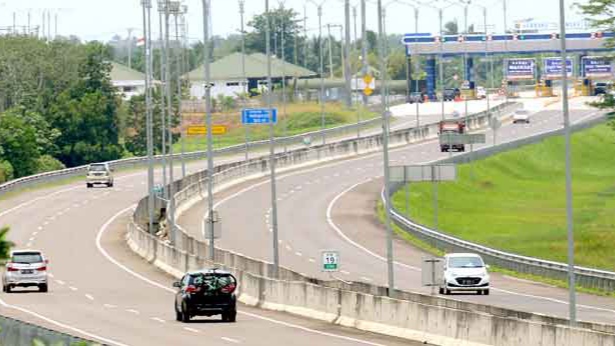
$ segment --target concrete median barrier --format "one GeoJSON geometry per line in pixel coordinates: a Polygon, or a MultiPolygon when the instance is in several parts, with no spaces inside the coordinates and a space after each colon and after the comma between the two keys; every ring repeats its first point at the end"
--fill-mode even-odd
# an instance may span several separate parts
{"type": "Polygon", "coordinates": [[[0,316],[0,345],[25,345],[48,346],[92,346],[100,344],[93,341],[77,337],[67,334],[59,332],[11,318],[0,316]]]}

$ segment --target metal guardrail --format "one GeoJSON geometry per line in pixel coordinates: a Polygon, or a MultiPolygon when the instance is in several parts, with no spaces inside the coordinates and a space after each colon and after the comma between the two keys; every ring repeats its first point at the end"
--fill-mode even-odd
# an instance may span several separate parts
{"type": "MultiPolygon", "coordinates": [[[[568,264],[509,253],[463,240],[429,228],[406,218],[400,210],[392,209],[392,219],[399,227],[435,247],[448,252],[470,251],[481,254],[489,263],[518,272],[561,280],[567,280],[568,264]]],[[[582,286],[611,292],[615,290],[615,272],[576,266],[575,270],[577,283],[582,286]]],[[[500,144],[496,146],[474,150],[473,159],[479,159],[541,141],[549,137],[563,134],[563,129],[559,129],[542,133],[529,137],[500,144]]],[[[437,163],[467,163],[470,159],[470,154],[466,153],[441,160],[437,163]]],[[[605,117],[571,126],[573,131],[577,131],[591,127],[604,122],[605,117]]],[[[402,188],[404,184],[397,184],[391,191],[391,196],[402,188]]]]}

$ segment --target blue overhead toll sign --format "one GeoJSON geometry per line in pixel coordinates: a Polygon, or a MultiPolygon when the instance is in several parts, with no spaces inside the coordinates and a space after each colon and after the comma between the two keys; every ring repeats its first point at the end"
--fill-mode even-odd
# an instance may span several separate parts
{"type": "Polygon", "coordinates": [[[506,78],[509,80],[514,80],[531,79],[535,78],[535,59],[508,59],[506,62],[506,78]]]}
{"type": "Polygon", "coordinates": [[[586,78],[594,78],[598,79],[601,78],[611,78],[613,75],[613,71],[610,57],[583,57],[582,60],[583,71],[586,78]]]}
{"type": "Polygon", "coordinates": [[[277,109],[273,108],[269,110],[267,109],[242,109],[242,124],[250,125],[255,124],[268,124],[272,122],[277,124],[277,109]]]}
{"type": "MultiPolygon", "coordinates": [[[[562,59],[559,57],[550,57],[544,59],[544,66],[543,77],[549,79],[561,79],[562,75],[562,62],[561,64],[562,59]]],[[[566,73],[568,78],[572,77],[573,71],[573,59],[570,57],[566,57],[566,73]]]]}

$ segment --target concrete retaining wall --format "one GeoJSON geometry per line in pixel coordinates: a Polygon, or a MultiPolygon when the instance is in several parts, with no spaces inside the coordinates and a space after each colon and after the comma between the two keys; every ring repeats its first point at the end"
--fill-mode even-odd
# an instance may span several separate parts
{"type": "Polygon", "coordinates": [[[0,316],[0,345],[25,345],[48,346],[90,346],[99,345],[98,343],[66,334],[55,331],[11,318],[0,316]]]}

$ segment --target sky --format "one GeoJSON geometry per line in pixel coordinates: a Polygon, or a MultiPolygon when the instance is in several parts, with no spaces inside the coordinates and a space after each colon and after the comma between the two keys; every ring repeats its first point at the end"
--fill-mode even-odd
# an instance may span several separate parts
{"type": "MultiPolygon", "coordinates": [[[[116,34],[124,37],[128,35],[128,29],[132,27],[134,36],[142,37],[142,9],[139,0],[0,0],[0,27],[9,27],[13,25],[13,13],[17,26],[27,26],[29,12],[31,26],[41,25],[44,10],[51,12],[52,21],[51,30],[53,35],[55,31],[55,17],[57,14],[57,33],[64,36],[75,35],[85,40],[96,40],[107,41],[116,34]]],[[[296,10],[303,17],[306,8],[308,35],[317,35],[318,30],[317,6],[312,2],[323,3],[323,24],[343,24],[344,14],[344,0],[288,0],[284,1],[270,0],[270,8],[282,5],[296,10]]],[[[510,29],[516,20],[532,18],[540,22],[558,22],[558,0],[508,0],[507,24],[510,29]]],[[[239,32],[240,21],[238,0],[212,0],[212,29],[214,35],[224,36],[239,32]]],[[[407,5],[414,0],[384,0],[386,19],[385,24],[387,33],[406,33],[415,32],[414,9],[407,5]]],[[[482,27],[483,19],[483,7],[487,8],[487,22],[494,32],[503,32],[503,0],[473,0],[468,11],[468,25],[475,24],[482,27]]],[[[201,40],[203,36],[202,15],[202,0],[182,0],[188,7],[188,27],[190,40],[194,42],[201,40]]],[[[438,11],[432,7],[420,7],[418,24],[419,32],[435,33],[439,31],[438,11]]],[[[245,12],[246,24],[255,14],[264,12],[265,0],[245,0],[245,12]]],[[[453,5],[443,10],[443,22],[456,20],[463,27],[463,6],[453,5]]],[[[377,31],[377,15],[376,0],[367,0],[367,29],[377,31]]],[[[589,0],[567,0],[567,21],[578,21],[583,18],[576,9],[570,7],[576,2],[584,3],[589,0]]],[[[417,0],[430,6],[443,7],[455,0],[417,0]]],[[[154,5],[152,26],[156,36],[158,32],[158,18],[155,0],[151,0],[154,5]]],[[[357,6],[357,29],[360,37],[360,13],[359,0],[350,0],[351,6],[357,6]]],[[[354,36],[354,21],[351,8],[351,35],[354,36]]],[[[332,33],[339,35],[339,29],[332,33]]]]}

